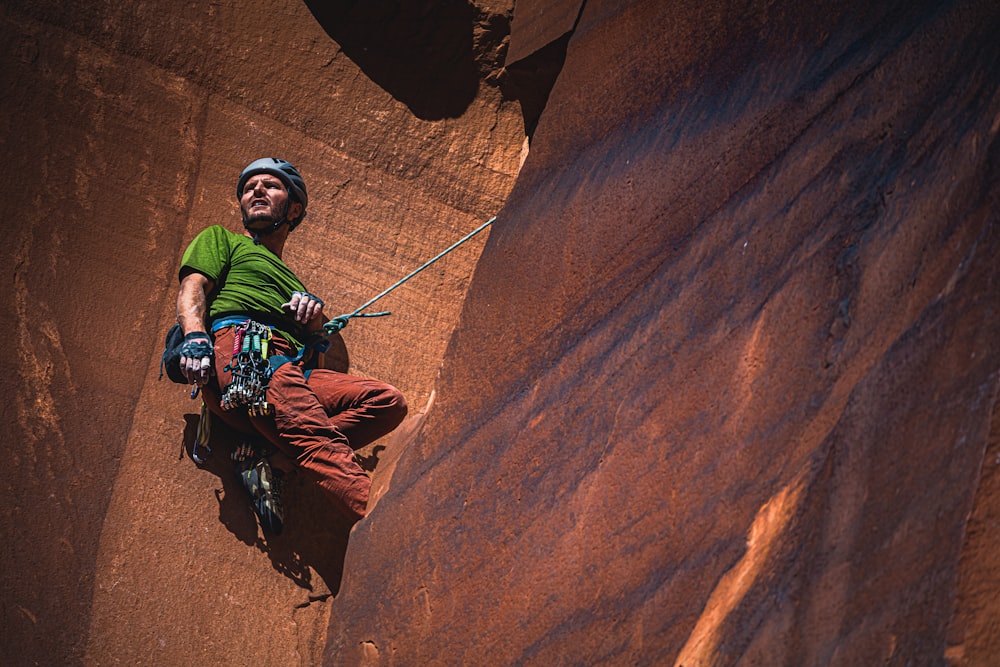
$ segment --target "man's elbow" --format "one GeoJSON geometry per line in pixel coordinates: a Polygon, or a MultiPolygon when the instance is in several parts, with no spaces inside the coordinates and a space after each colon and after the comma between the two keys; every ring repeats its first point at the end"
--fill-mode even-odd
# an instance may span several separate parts
{"type": "Polygon", "coordinates": [[[202,273],[190,269],[188,272],[182,274],[180,281],[180,289],[182,293],[192,293],[206,295],[212,290],[214,283],[209,277],[202,273]]]}

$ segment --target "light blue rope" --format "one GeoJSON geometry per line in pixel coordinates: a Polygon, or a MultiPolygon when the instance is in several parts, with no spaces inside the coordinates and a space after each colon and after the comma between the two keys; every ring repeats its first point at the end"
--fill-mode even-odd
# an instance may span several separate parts
{"type": "Polygon", "coordinates": [[[391,315],[391,311],[385,311],[374,313],[364,313],[363,311],[463,244],[497,220],[495,216],[410,273],[351,313],[341,315],[333,318],[323,325],[322,334],[318,334],[302,347],[294,357],[275,355],[268,359],[272,372],[286,363],[296,363],[302,360],[309,351],[313,349],[321,353],[326,351],[330,345],[329,338],[344,328],[350,319],[357,317],[377,317],[391,315]]]}
{"type": "Polygon", "coordinates": [[[386,311],[374,313],[363,313],[363,311],[401,286],[427,268],[478,234],[496,220],[495,216],[410,273],[351,313],[338,316],[332,319],[323,326],[325,337],[331,336],[344,328],[350,319],[356,317],[377,317],[391,314],[391,311],[386,311]]]}

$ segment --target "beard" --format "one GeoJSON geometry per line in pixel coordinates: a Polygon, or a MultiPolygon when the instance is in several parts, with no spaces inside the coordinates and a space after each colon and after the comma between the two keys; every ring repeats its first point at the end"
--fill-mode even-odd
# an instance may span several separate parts
{"type": "Polygon", "coordinates": [[[250,211],[243,210],[243,218],[244,224],[247,228],[256,229],[262,229],[272,224],[280,218],[280,214],[275,211],[275,207],[273,204],[266,207],[251,207],[250,211]]]}

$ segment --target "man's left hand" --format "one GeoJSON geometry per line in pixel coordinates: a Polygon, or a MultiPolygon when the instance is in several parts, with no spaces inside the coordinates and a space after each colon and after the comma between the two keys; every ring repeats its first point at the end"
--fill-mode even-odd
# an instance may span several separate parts
{"type": "Polygon", "coordinates": [[[322,300],[308,292],[294,291],[291,298],[287,303],[282,304],[282,308],[288,310],[293,314],[296,321],[302,324],[307,324],[317,317],[321,315],[324,304],[322,300]]]}

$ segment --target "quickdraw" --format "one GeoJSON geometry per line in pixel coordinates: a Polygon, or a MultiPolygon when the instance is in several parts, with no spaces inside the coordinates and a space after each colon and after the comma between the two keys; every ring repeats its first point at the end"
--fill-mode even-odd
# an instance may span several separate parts
{"type": "Polygon", "coordinates": [[[269,343],[272,337],[270,328],[252,320],[248,320],[241,324],[234,326],[234,347],[232,361],[223,369],[231,373],[232,379],[222,393],[221,406],[225,411],[244,406],[250,416],[266,416],[273,413],[273,406],[266,401],[266,391],[273,371],[267,360],[269,343]]]}

